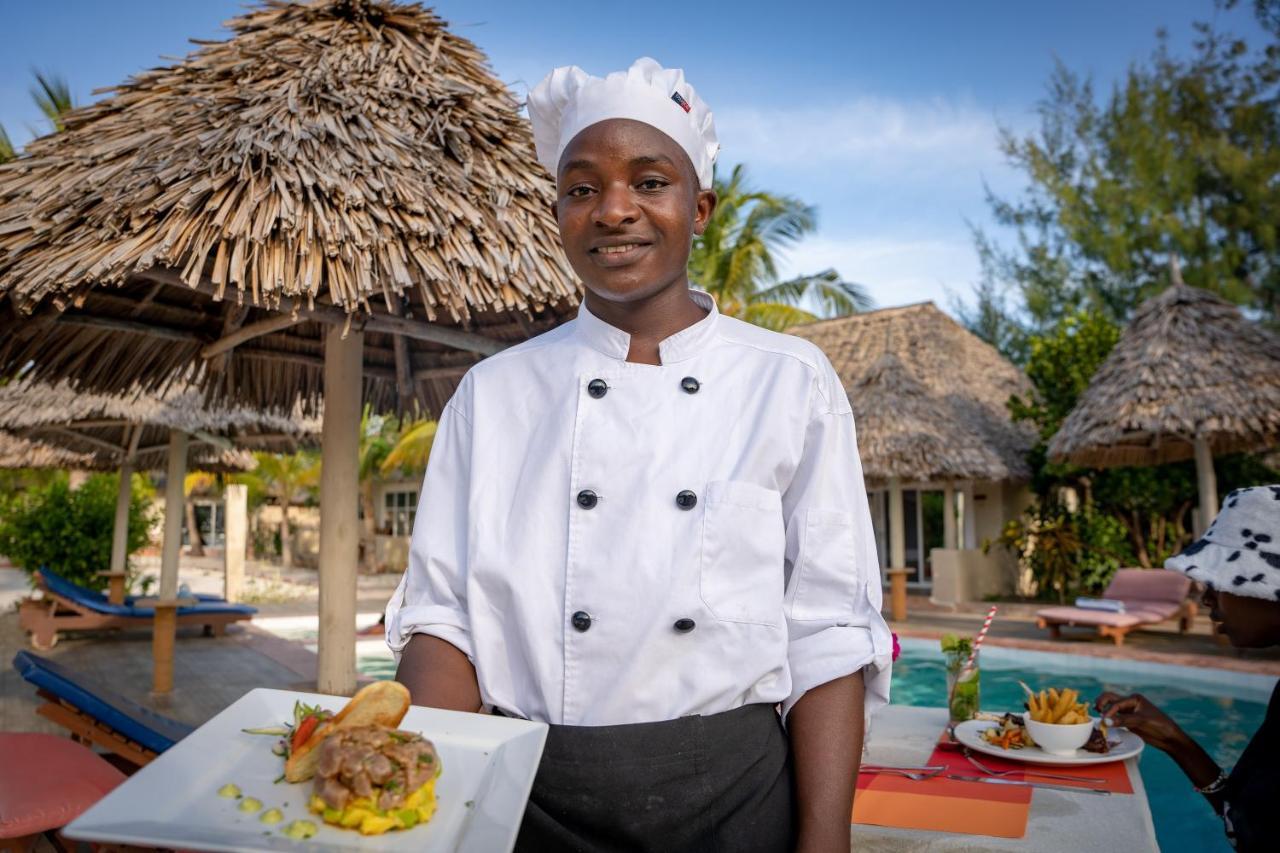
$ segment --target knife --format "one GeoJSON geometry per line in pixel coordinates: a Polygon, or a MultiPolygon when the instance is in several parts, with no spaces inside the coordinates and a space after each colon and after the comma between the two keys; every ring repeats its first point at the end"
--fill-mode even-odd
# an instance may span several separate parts
{"type": "Polygon", "coordinates": [[[1102,789],[1022,781],[990,777],[979,777],[959,775],[947,775],[946,778],[959,781],[995,784],[1000,784],[1060,791],[1075,793],[1086,793],[1102,795],[1111,795],[1110,791],[1102,789]]]}

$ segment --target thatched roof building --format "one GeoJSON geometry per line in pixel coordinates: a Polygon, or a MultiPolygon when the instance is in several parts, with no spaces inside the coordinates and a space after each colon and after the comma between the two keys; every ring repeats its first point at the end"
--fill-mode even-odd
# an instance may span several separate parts
{"type": "Polygon", "coordinates": [[[577,287],[559,246],[551,212],[552,182],[536,163],[530,131],[518,105],[473,44],[454,34],[428,9],[378,0],[326,0],[270,3],[228,23],[234,35],[226,41],[204,43],[182,62],[137,74],[100,101],[67,114],[65,131],[32,141],[19,159],[0,167],[0,376],[32,363],[35,377],[113,393],[164,388],[180,365],[196,365],[196,382],[221,399],[279,406],[297,392],[311,405],[320,397],[324,330],[336,325],[364,329],[364,391],[367,402],[441,408],[463,371],[479,357],[555,325],[577,302],[577,287]]]}
{"type": "Polygon", "coordinates": [[[1049,444],[1050,456],[1088,466],[1150,465],[1193,458],[1195,439],[1206,441],[1212,455],[1265,448],[1280,443],[1280,338],[1241,316],[1239,309],[1214,294],[1179,283],[1141,305],[1127,328],[1049,444]]]}
{"type": "Polygon", "coordinates": [[[27,380],[0,386],[0,432],[9,442],[29,442],[39,446],[56,448],[73,461],[62,462],[60,455],[43,455],[48,465],[31,463],[10,467],[70,467],[99,470],[118,470],[133,446],[132,470],[165,470],[171,428],[191,435],[190,468],[216,472],[252,470],[255,466],[252,450],[288,452],[319,441],[319,422],[315,419],[256,412],[241,408],[205,407],[197,390],[174,388],[162,395],[115,396],[74,391],[68,384],[48,385],[27,380]]]}
{"type": "Polygon", "coordinates": [[[1028,393],[1031,386],[1024,374],[995,350],[929,302],[811,323],[788,330],[820,346],[841,378],[855,412],[859,438],[859,449],[866,475],[872,482],[894,477],[925,482],[966,479],[997,481],[1024,479],[1030,475],[1024,456],[1035,441],[1029,426],[1011,423],[1006,404],[1011,395],[1028,393]]]}
{"type": "Polygon", "coordinates": [[[960,417],[945,398],[931,394],[920,381],[910,374],[897,354],[886,351],[847,388],[857,425],[858,445],[866,479],[872,484],[883,483],[894,477],[905,482],[928,482],[1011,479],[1023,474],[1025,468],[1014,471],[983,437],[960,417]]]}

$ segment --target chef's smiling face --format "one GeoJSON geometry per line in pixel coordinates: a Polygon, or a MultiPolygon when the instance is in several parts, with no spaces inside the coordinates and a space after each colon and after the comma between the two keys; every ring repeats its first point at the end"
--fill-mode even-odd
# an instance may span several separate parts
{"type": "Polygon", "coordinates": [[[592,125],[576,135],[562,153],[557,180],[556,215],[567,257],[586,287],[600,298],[615,302],[631,302],[652,296],[674,284],[687,285],[687,265],[693,236],[702,233],[715,206],[715,193],[699,189],[695,170],[686,153],[673,139],[650,125],[627,119],[612,119],[592,125]]]}

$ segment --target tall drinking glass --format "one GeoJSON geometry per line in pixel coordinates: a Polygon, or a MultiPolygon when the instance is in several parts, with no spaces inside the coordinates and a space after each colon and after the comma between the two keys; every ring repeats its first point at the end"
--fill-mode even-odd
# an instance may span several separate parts
{"type": "Polygon", "coordinates": [[[969,656],[948,652],[946,656],[946,680],[949,717],[952,724],[973,719],[979,710],[980,702],[980,672],[978,655],[975,654],[972,667],[964,669],[969,656]]]}

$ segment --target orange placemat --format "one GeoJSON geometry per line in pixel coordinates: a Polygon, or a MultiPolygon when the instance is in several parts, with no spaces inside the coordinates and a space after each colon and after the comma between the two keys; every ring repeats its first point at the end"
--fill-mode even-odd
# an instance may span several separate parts
{"type": "Polygon", "coordinates": [[[939,747],[934,750],[926,764],[947,766],[941,777],[916,782],[893,774],[864,773],[859,775],[852,817],[852,823],[912,829],[1013,838],[1025,836],[1033,789],[1023,787],[966,782],[943,778],[947,774],[976,775],[975,771],[960,752],[939,747]]]}
{"type": "MultiPolygon", "coordinates": [[[[864,773],[859,776],[852,818],[853,823],[913,829],[1014,838],[1024,837],[1034,789],[1026,787],[961,781],[941,777],[917,782],[892,774],[864,773]]],[[[1005,779],[1024,780],[1023,769],[1033,767],[1057,774],[1106,779],[1104,784],[1058,780],[1042,780],[1053,783],[1106,789],[1118,794],[1132,794],[1133,790],[1123,762],[1077,767],[1031,765],[980,755],[979,760],[992,770],[1015,770],[1005,779]]],[[[944,735],[926,763],[947,767],[942,775],[983,776],[944,735]]]]}

